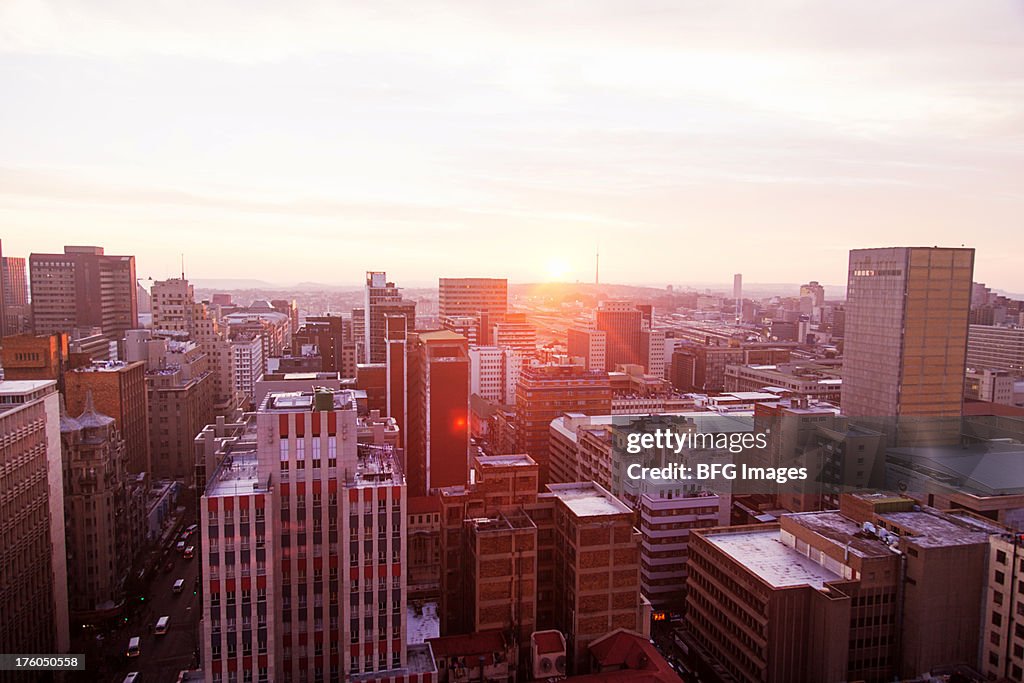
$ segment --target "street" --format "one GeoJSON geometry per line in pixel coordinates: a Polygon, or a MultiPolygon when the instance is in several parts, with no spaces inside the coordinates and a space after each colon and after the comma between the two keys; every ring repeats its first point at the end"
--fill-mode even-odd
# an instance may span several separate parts
{"type": "Polygon", "coordinates": [[[195,579],[199,571],[199,559],[185,559],[173,549],[168,558],[174,561],[174,571],[166,572],[160,566],[147,591],[144,606],[108,641],[108,653],[122,663],[109,679],[113,683],[120,683],[129,671],[140,671],[139,682],[174,683],[180,671],[194,666],[194,651],[198,643],[198,610],[202,609],[195,587],[195,579]],[[131,659],[125,656],[129,640],[133,635],[141,638],[140,656],[131,659]],[[157,619],[165,615],[170,616],[168,632],[159,636],[152,632],[157,619]],[[184,579],[185,584],[182,593],[175,594],[171,588],[178,578],[184,579]]]}

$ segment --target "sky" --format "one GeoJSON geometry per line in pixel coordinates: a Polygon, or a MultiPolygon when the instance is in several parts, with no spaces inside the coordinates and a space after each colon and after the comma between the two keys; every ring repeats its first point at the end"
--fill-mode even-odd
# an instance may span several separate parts
{"type": "Polygon", "coordinates": [[[900,245],[975,246],[975,278],[998,289],[1024,291],[1024,2],[993,0],[725,0],[342,2],[183,0],[176,2],[3,0],[0,4],[0,233],[7,256],[60,250],[64,244],[100,244],[110,253],[133,253],[140,277],[163,278],[178,272],[183,252],[189,276],[358,284],[365,270],[385,270],[399,285],[428,283],[440,276],[504,276],[516,281],[593,280],[595,251],[601,250],[601,281],[644,284],[729,281],[739,271],[747,282],[845,282],[849,248],[900,245]]]}

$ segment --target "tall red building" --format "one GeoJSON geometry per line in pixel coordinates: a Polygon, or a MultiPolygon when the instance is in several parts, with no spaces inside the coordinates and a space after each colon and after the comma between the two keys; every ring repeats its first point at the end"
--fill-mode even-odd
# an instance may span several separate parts
{"type": "Polygon", "coordinates": [[[408,333],[408,399],[406,468],[410,495],[422,496],[432,489],[466,484],[468,480],[470,366],[467,339],[448,330],[408,333]]]}
{"type": "Polygon", "coordinates": [[[606,333],[605,369],[611,371],[618,365],[637,364],[646,366],[647,355],[643,335],[643,312],[630,302],[603,301],[595,313],[596,329],[606,333]]]}

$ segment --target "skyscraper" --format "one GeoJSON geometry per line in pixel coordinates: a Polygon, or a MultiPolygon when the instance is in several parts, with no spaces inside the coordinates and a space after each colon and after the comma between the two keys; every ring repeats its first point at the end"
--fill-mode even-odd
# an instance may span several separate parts
{"type": "Polygon", "coordinates": [[[205,586],[203,597],[203,660],[208,680],[230,680],[229,672],[238,672],[237,681],[292,681],[414,680],[406,668],[406,489],[400,461],[391,444],[374,442],[375,429],[358,413],[354,392],[319,389],[313,392],[270,392],[256,414],[258,438],[239,446],[215,471],[200,503],[202,528],[217,531],[201,536],[205,586]]]}
{"type": "MultiPolygon", "coordinates": [[[[842,398],[843,412],[852,417],[898,418],[902,417],[955,418],[961,414],[974,257],[973,248],[883,248],[850,251],[847,295],[842,398]]],[[[944,441],[950,434],[926,435],[930,430],[953,431],[953,420],[917,421],[924,432],[912,438],[944,441]]],[[[910,429],[914,421],[900,421],[900,432],[910,429]]]]}
{"type": "Polygon", "coordinates": [[[63,254],[31,254],[29,259],[34,327],[36,334],[47,334],[99,327],[110,341],[121,341],[126,330],[138,328],[137,286],[134,256],[105,255],[103,247],[83,246],[65,246],[63,254]]]}
{"type": "Polygon", "coordinates": [[[468,481],[470,366],[467,341],[461,336],[447,330],[413,333],[408,335],[408,399],[406,469],[410,494],[420,496],[435,488],[462,485],[468,481]]]}
{"type": "Polygon", "coordinates": [[[501,278],[439,278],[439,292],[438,307],[439,317],[479,316],[482,312],[488,314],[492,321],[502,320],[508,310],[508,286],[507,279],[501,278]]]}
{"type": "Polygon", "coordinates": [[[630,302],[612,301],[602,301],[595,313],[596,329],[606,333],[606,370],[611,371],[618,365],[634,364],[645,365],[647,355],[642,336],[643,322],[643,313],[630,302]]]}
{"type": "Polygon", "coordinates": [[[385,333],[385,315],[404,315],[407,320],[407,329],[411,330],[415,329],[415,302],[403,299],[399,288],[392,282],[388,282],[386,272],[367,272],[364,296],[364,340],[365,348],[364,363],[385,363],[384,337],[385,333]]]}
{"type": "MultiPolygon", "coordinates": [[[[0,652],[63,653],[69,646],[68,595],[59,400],[55,381],[0,381],[0,437],[3,441],[3,465],[0,469],[0,536],[3,540],[3,550],[0,554],[0,618],[0,652]]],[[[24,681],[24,675],[0,671],[0,681],[24,681]]]]}
{"type": "Polygon", "coordinates": [[[21,257],[4,257],[2,259],[2,283],[0,283],[0,294],[3,298],[3,326],[0,330],[0,336],[6,336],[23,333],[29,330],[31,319],[29,304],[26,259],[21,257]]]}
{"type": "Polygon", "coordinates": [[[737,322],[741,320],[742,316],[742,274],[738,273],[734,275],[733,287],[734,309],[734,317],[737,322]]]}

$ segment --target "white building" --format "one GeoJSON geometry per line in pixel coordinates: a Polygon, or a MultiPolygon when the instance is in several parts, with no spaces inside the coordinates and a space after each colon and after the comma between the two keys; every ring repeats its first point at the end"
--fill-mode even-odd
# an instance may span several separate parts
{"type": "Polygon", "coordinates": [[[486,346],[469,348],[470,367],[470,392],[488,400],[505,405],[515,404],[515,391],[523,361],[522,353],[510,347],[486,346]]]}

